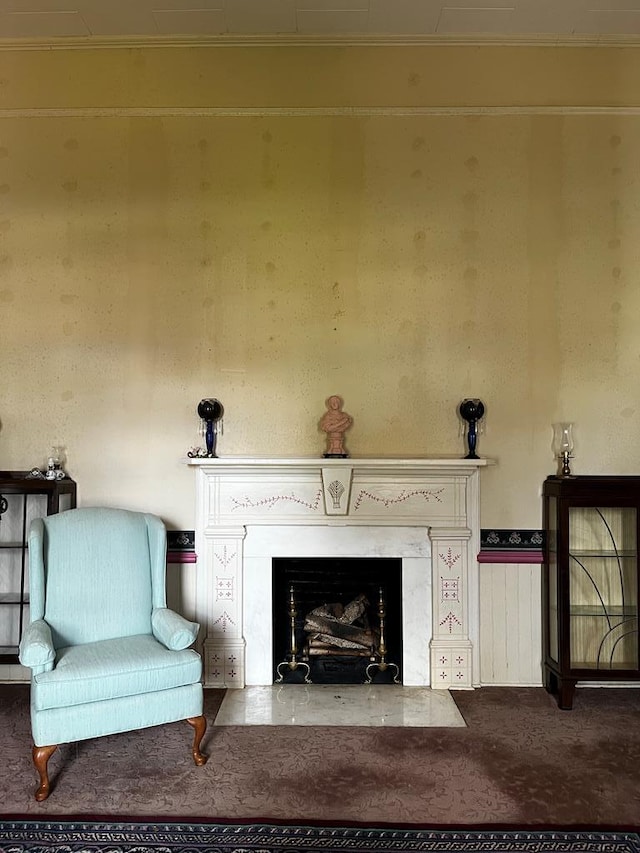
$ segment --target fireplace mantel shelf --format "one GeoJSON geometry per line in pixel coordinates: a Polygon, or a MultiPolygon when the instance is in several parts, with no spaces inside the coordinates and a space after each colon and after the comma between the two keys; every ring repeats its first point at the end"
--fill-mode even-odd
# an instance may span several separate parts
{"type": "Polygon", "coordinates": [[[479,508],[479,470],[494,460],[447,457],[338,457],[240,457],[189,458],[197,478],[196,551],[198,555],[197,614],[204,631],[205,685],[235,687],[273,683],[272,638],[272,561],[275,557],[394,556],[403,560],[403,684],[469,688],[477,684],[479,616],[477,563],[480,535],[479,508]]]}
{"type": "Polygon", "coordinates": [[[341,467],[399,469],[413,468],[436,469],[442,467],[448,469],[459,467],[464,469],[481,467],[495,464],[495,460],[487,458],[470,459],[452,456],[396,457],[389,456],[381,457],[354,457],[340,458],[308,457],[250,457],[231,456],[227,457],[207,457],[189,458],[186,463],[191,466],[211,466],[215,468],[238,467],[251,467],[262,468],[286,466],[291,468],[324,467],[341,467]]]}

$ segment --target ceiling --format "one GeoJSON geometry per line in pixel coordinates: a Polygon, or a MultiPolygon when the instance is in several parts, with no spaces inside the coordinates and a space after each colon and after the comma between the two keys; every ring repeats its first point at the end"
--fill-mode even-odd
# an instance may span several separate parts
{"type": "Polygon", "coordinates": [[[249,41],[264,38],[292,41],[309,39],[398,40],[406,39],[431,41],[441,39],[520,41],[524,40],[561,41],[583,40],[626,41],[640,38],[640,0],[449,0],[445,3],[440,0],[0,0],[0,43],[9,40],[54,42],[58,40],[79,39],[93,42],[117,39],[220,38],[249,41]]]}

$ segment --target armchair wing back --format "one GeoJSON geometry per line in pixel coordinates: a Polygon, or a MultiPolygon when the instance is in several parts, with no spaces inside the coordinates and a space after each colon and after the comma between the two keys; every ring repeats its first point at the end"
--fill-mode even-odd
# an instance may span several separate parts
{"type": "Polygon", "coordinates": [[[117,509],[87,508],[36,519],[32,524],[29,535],[31,594],[31,620],[44,619],[51,629],[54,647],[77,645],[115,638],[152,633],[151,624],[152,607],[165,608],[166,534],[162,520],[152,515],[117,509]]]}
{"type": "Polygon", "coordinates": [[[29,533],[30,623],[25,630],[20,645],[20,661],[31,668],[31,725],[34,743],[33,759],[41,780],[35,798],[43,801],[50,792],[47,763],[58,744],[97,737],[186,719],[195,730],[192,754],[196,765],[205,764],[206,758],[199,750],[206,727],[201,679],[202,660],[192,647],[200,627],[166,607],[166,530],[161,520],[154,515],[113,508],[81,508],[34,520],[29,533]]]}

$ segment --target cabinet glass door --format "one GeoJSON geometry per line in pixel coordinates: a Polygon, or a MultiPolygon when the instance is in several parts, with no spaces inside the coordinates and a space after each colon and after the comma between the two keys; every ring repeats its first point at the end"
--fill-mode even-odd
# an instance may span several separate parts
{"type": "Polygon", "coordinates": [[[556,663],[559,659],[558,614],[558,575],[557,546],[557,498],[551,497],[548,501],[547,540],[547,569],[548,573],[547,588],[547,606],[548,648],[549,655],[556,663]]]}
{"type": "Polygon", "coordinates": [[[637,534],[636,507],[574,507],[569,507],[569,550],[570,660],[572,669],[638,669],[637,534]]]}

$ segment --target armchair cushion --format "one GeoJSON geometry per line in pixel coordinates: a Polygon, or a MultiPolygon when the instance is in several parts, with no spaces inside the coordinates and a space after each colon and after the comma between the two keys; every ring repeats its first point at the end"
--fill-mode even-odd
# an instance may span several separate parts
{"type": "Polygon", "coordinates": [[[182,650],[187,648],[195,641],[200,625],[187,620],[179,614],[167,608],[155,608],[152,613],[152,630],[155,637],[170,650],[182,650]]]}
{"type": "Polygon", "coordinates": [[[45,667],[52,670],[56,653],[54,648],[50,626],[43,619],[39,619],[26,626],[20,643],[19,654],[20,663],[24,666],[33,668],[45,667]]]}
{"type": "Polygon", "coordinates": [[[150,635],[111,639],[58,649],[56,669],[33,676],[32,704],[36,711],[102,701],[122,697],[139,695],[143,703],[145,694],[191,684],[199,681],[201,673],[201,658],[195,651],[188,649],[181,651],[170,651],[150,635]]]}

